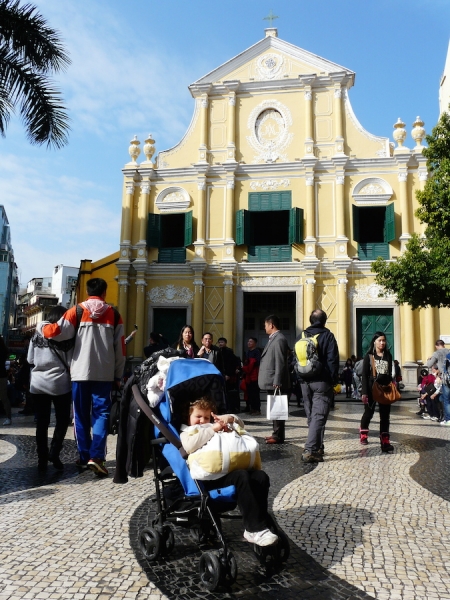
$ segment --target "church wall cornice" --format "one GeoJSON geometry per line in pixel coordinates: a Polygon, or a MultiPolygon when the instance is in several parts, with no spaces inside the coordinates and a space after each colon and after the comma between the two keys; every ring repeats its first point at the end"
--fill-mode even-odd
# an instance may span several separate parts
{"type": "MultiPolygon", "coordinates": [[[[239,82],[239,88],[236,96],[251,95],[256,93],[297,91],[305,88],[305,84],[303,78],[307,77],[307,73],[294,77],[286,77],[281,79],[254,81],[239,82]]],[[[326,75],[316,75],[311,86],[313,91],[319,91],[322,89],[333,87],[335,83],[332,76],[326,75]]],[[[226,96],[230,93],[226,82],[211,85],[208,95],[211,97],[218,96],[226,96]]],[[[349,75],[345,75],[342,80],[342,85],[346,87],[350,86],[352,79],[349,75]]]]}

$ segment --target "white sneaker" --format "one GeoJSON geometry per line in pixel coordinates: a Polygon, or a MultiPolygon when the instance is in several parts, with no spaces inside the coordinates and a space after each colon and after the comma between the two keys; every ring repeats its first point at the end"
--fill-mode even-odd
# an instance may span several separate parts
{"type": "Polygon", "coordinates": [[[11,425],[11,419],[6,418],[3,422],[3,424],[4,426],[11,425]]]}
{"type": "Polygon", "coordinates": [[[439,424],[442,426],[450,426],[450,420],[446,420],[448,421],[443,421],[439,424]]]}
{"type": "Polygon", "coordinates": [[[430,420],[432,418],[427,414],[425,414],[421,417],[426,420],[430,420]]]}
{"type": "Polygon", "coordinates": [[[436,417],[431,417],[429,418],[433,421],[438,421],[438,418],[436,417]]]}
{"type": "Polygon", "coordinates": [[[278,536],[272,533],[269,529],[266,529],[261,531],[253,533],[249,532],[245,530],[243,535],[246,540],[251,543],[255,544],[259,546],[266,546],[274,544],[278,541],[278,536]]]}

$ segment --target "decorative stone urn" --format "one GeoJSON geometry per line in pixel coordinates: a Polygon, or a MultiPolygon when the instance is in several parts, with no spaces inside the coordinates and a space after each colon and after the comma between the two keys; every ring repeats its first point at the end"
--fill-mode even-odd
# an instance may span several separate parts
{"type": "Polygon", "coordinates": [[[132,160],[132,162],[136,163],[138,157],[141,151],[140,146],[139,148],[140,143],[139,139],[138,141],[136,134],[133,139],[130,141],[130,145],[128,151],[130,156],[132,160]]]}
{"type": "Polygon", "coordinates": [[[153,138],[152,134],[149,134],[147,138],[143,147],[144,155],[146,156],[146,160],[147,162],[151,162],[151,160],[155,152],[155,141],[153,138]]]}
{"type": "Polygon", "coordinates": [[[411,132],[412,137],[416,143],[416,148],[423,148],[422,143],[421,143],[424,138],[426,134],[424,127],[424,123],[418,115],[415,121],[413,124],[413,128],[411,132]]]}
{"type": "Polygon", "coordinates": [[[403,147],[404,142],[407,136],[407,133],[405,129],[405,124],[399,117],[398,120],[394,125],[393,139],[397,142],[398,146],[399,147],[403,147]]]}

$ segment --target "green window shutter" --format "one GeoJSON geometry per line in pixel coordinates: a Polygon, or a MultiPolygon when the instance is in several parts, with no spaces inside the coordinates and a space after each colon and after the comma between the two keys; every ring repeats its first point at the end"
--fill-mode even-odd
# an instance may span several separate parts
{"type": "Polygon", "coordinates": [[[394,202],[386,206],[384,229],[384,242],[388,243],[392,241],[396,238],[395,227],[395,221],[394,202]]]}
{"type": "Polygon", "coordinates": [[[158,214],[148,213],[147,234],[147,247],[160,248],[161,228],[161,216],[162,215],[158,214]]]}
{"type": "Polygon", "coordinates": [[[249,192],[248,210],[253,211],[261,211],[284,210],[290,210],[292,206],[292,195],[291,191],[287,191],[283,192],[249,192]]]}
{"type": "Polygon", "coordinates": [[[249,245],[247,254],[249,263],[250,262],[258,262],[258,258],[259,254],[257,251],[257,247],[253,246],[250,246],[249,245]]]}
{"type": "Polygon", "coordinates": [[[184,246],[186,247],[192,244],[193,236],[193,228],[192,211],[188,211],[190,212],[185,213],[185,221],[184,242],[184,246]]]}
{"type": "Polygon", "coordinates": [[[292,262],[292,250],[291,246],[280,246],[279,249],[279,253],[278,262],[292,262]]]}
{"type": "Polygon", "coordinates": [[[280,192],[281,200],[281,210],[290,210],[292,206],[292,192],[290,191],[280,192]]]}
{"type": "Polygon", "coordinates": [[[260,210],[262,211],[266,211],[275,210],[271,207],[273,207],[273,203],[277,204],[277,200],[273,198],[273,194],[269,193],[261,193],[260,196],[260,210]]]}
{"type": "Polygon", "coordinates": [[[260,246],[256,247],[257,252],[256,253],[258,258],[258,262],[270,262],[271,250],[270,252],[271,248],[270,246],[260,246]]]}
{"type": "Polygon", "coordinates": [[[290,209],[289,222],[289,244],[299,243],[303,243],[303,209],[296,207],[290,209]]]}
{"type": "Polygon", "coordinates": [[[389,259],[389,243],[360,243],[358,246],[358,256],[360,260],[374,260],[380,257],[386,260],[389,259]]]}
{"type": "Polygon", "coordinates": [[[248,262],[292,262],[292,253],[291,246],[249,246],[248,251],[248,262]]]}
{"type": "Polygon", "coordinates": [[[389,247],[388,243],[376,243],[372,245],[374,246],[373,251],[372,260],[374,260],[379,257],[380,257],[386,260],[389,259],[389,247]]]}
{"type": "Polygon", "coordinates": [[[249,240],[250,232],[249,211],[243,209],[236,211],[236,232],[235,237],[236,245],[249,245],[249,240]]]}
{"type": "Polygon", "coordinates": [[[158,263],[184,263],[186,259],[186,249],[183,247],[178,247],[174,248],[164,248],[159,250],[158,257],[158,263]]]}
{"type": "Polygon", "coordinates": [[[262,210],[261,207],[261,202],[260,198],[261,194],[256,192],[253,192],[249,193],[248,205],[248,209],[251,211],[258,211],[262,210]]]}
{"type": "Polygon", "coordinates": [[[359,224],[360,220],[360,217],[362,217],[361,211],[361,207],[359,207],[353,204],[352,206],[353,226],[353,239],[358,242],[360,241],[360,228],[359,224]]]}

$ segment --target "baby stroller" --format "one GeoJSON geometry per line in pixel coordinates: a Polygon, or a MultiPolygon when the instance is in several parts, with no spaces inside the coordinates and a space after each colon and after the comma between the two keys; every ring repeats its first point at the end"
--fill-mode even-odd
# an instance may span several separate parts
{"type": "MultiPolygon", "coordinates": [[[[212,543],[214,548],[203,551],[199,563],[200,580],[206,589],[213,591],[220,586],[232,586],[238,574],[236,561],[225,540],[221,525],[221,518],[240,519],[240,515],[229,513],[236,508],[235,489],[231,486],[207,492],[201,482],[192,479],[185,459],[186,454],[181,444],[178,431],[180,427],[183,407],[203,395],[209,395],[220,409],[225,407],[224,380],[220,372],[209,361],[201,359],[179,359],[170,364],[164,394],[159,406],[151,410],[144,399],[137,384],[132,387],[133,394],[140,407],[154,425],[155,438],[152,443],[156,511],[150,527],[143,528],[139,534],[139,543],[142,554],[149,561],[155,561],[162,557],[167,557],[174,548],[175,540],[172,525],[189,529],[192,538],[201,548],[212,543]]],[[[269,570],[289,557],[289,540],[273,520],[273,530],[279,537],[279,543],[262,548],[255,546],[254,550],[261,563],[269,570]]]]}

